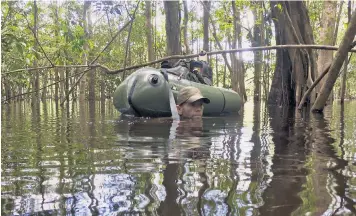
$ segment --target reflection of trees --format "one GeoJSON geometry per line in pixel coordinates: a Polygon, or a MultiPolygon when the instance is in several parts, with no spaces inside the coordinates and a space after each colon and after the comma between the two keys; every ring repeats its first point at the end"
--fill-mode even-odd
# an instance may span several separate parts
{"type": "Polygon", "coordinates": [[[299,197],[298,199],[297,193],[302,190],[302,185],[305,180],[305,169],[303,168],[305,160],[305,149],[304,144],[306,140],[303,134],[304,128],[298,127],[294,127],[293,110],[286,107],[277,107],[271,106],[269,108],[270,124],[273,131],[272,134],[272,140],[274,144],[274,154],[271,167],[273,174],[268,188],[264,191],[263,195],[264,205],[259,208],[261,215],[288,215],[302,203],[299,197]]]}

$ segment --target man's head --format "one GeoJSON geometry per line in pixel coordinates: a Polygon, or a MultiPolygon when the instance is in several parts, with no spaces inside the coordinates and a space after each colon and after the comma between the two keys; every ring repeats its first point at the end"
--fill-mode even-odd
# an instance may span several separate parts
{"type": "Polygon", "coordinates": [[[185,87],[180,90],[177,97],[177,110],[179,115],[184,118],[188,118],[201,117],[203,113],[203,103],[207,103],[206,104],[210,103],[210,100],[202,95],[199,89],[195,87],[189,86],[190,87],[185,87]]]}

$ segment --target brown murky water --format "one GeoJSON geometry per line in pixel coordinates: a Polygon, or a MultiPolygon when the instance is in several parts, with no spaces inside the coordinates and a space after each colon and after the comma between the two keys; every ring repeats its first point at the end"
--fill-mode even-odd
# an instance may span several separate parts
{"type": "Polygon", "coordinates": [[[31,108],[30,103],[21,102],[2,106],[1,135],[1,215],[63,214],[74,215],[218,215],[356,215],[356,102],[347,102],[343,108],[337,103],[326,108],[324,115],[303,113],[277,107],[259,108],[251,103],[245,104],[244,111],[240,116],[213,118],[205,118],[201,121],[173,122],[167,119],[122,119],[109,102],[105,105],[73,104],[66,112],[52,103],[41,104],[39,108],[31,108]]]}

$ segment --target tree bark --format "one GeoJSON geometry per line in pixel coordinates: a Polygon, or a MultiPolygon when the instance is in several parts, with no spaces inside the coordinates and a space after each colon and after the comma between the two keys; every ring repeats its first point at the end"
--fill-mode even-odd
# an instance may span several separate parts
{"type": "MultiPolygon", "coordinates": [[[[179,1],[164,1],[165,14],[166,18],[166,22],[165,26],[166,32],[166,51],[167,55],[174,55],[179,54],[181,53],[180,40],[180,36],[179,29],[180,31],[179,20],[179,1]]],[[[176,60],[170,62],[176,63],[176,60]]]]}
{"type": "Polygon", "coordinates": [[[329,74],[325,82],[320,91],[320,93],[315,102],[312,108],[312,111],[318,112],[323,111],[323,109],[332,90],[334,84],[338,76],[341,67],[347,56],[348,52],[351,48],[351,43],[352,43],[356,33],[356,15],[355,11],[354,11],[346,32],[344,36],[338,51],[337,52],[334,60],[329,71],[329,74]]]}
{"type": "MultiPolygon", "coordinates": [[[[320,40],[320,44],[329,45],[333,45],[333,39],[335,27],[336,15],[336,10],[337,2],[335,1],[324,1],[323,12],[321,22],[321,29],[319,32],[320,40]]],[[[317,72],[318,70],[318,76],[320,76],[328,65],[331,64],[333,57],[333,51],[324,50],[320,50],[319,53],[317,63],[318,67],[317,72]]],[[[320,92],[321,87],[324,83],[328,76],[327,74],[319,83],[316,88],[318,93],[320,92]]],[[[332,102],[332,98],[330,97],[328,102],[332,102]]]]}
{"type": "Polygon", "coordinates": [[[148,59],[149,61],[153,61],[155,59],[154,54],[153,46],[152,31],[151,14],[151,1],[145,1],[145,7],[146,25],[146,33],[148,48],[148,59]]]}
{"type": "MultiPolygon", "coordinates": [[[[314,71],[315,65],[313,62],[313,54],[311,50],[308,50],[308,53],[297,50],[290,49],[286,50],[277,50],[276,66],[270,93],[268,97],[268,104],[287,105],[293,105],[298,104],[301,99],[303,92],[306,88],[308,77],[311,79],[312,73],[308,73],[308,68],[310,67],[311,71],[314,71]],[[313,65],[309,66],[309,65],[308,57],[313,65]]],[[[272,17],[275,25],[276,37],[276,41],[277,45],[284,44],[314,44],[314,41],[308,15],[304,2],[292,1],[280,2],[282,1],[272,1],[271,3],[272,17]],[[276,5],[281,5],[283,9],[281,9],[276,5]]]]}

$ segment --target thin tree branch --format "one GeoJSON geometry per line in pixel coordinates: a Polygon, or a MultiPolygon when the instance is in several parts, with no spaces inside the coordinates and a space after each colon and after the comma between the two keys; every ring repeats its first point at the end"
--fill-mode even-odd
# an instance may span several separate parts
{"type": "Polygon", "coordinates": [[[33,28],[31,28],[31,27],[28,20],[26,16],[23,15],[25,18],[27,22],[28,27],[31,31],[33,34],[37,44],[39,45],[42,51],[46,58],[50,63],[52,66],[53,67],[54,65],[47,55],[38,39],[36,33],[35,33],[33,28]]]}
{"type": "Polygon", "coordinates": [[[44,69],[61,68],[78,68],[87,67],[91,67],[93,68],[98,66],[96,65],[91,66],[87,65],[55,65],[51,66],[46,66],[34,68],[29,68],[19,69],[11,71],[5,72],[2,74],[8,74],[20,72],[25,71],[31,71],[44,69]]]}
{"type": "Polygon", "coordinates": [[[109,18],[108,11],[106,11],[106,15],[108,23],[110,35],[112,38],[112,33],[110,19],[109,18]]]}
{"type": "Polygon", "coordinates": [[[341,14],[343,7],[342,8],[344,1],[341,1],[340,3],[340,7],[337,18],[336,23],[335,32],[334,30],[333,37],[333,41],[332,45],[335,45],[336,43],[338,31],[340,21],[341,17],[341,14]]]}
{"type": "Polygon", "coordinates": [[[301,100],[298,107],[299,110],[303,108],[302,107],[307,97],[310,93],[320,81],[324,76],[328,73],[331,66],[331,63],[323,72],[314,82],[307,91],[306,91],[301,100]]]}
{"type": "MultiPolygon", "coordinates": [[[[295,45],[281,45],[269,46],[253,47],[237,49],[223,50],[219,50],[205,53],[208,55],[224,54],[228,53],[237,52],[256,51],[261,50],[284,49],[288,49],[309,48],[313,49],[334,50],[338,50],[338,47],[334,46],[324,45],[299,45],[293,44],[295,45]]],[[[111,70],[101,65],[96,65],[99,67],[103,69],[104,69],[107,74],[116,74],[124,71],[125,70],[130,70],[135,69],[146,66],[155,64],[166,60],[177,59],[183,59],[194,58],[199,56],[199,54],[192,54],[188,55],[175,55],[166,57],[149,62],[132,66],[131,67],[123,68],[116,70],[111,70]]],[[[356,49],[352,49],[348,52],[356,52],[356,49]]]]}
{"type": "Polygon", "coordinates": [[[111,40],[103,49],[97,56],[90,64],[91,65],[96,62],[101,55],[109,46],[116,38],[133,20],[132,19],[130,20],[126,23],[125,24],[116,34],[111,40]]]}
{"type": "MultiPolygon", "coordinates": [[[[133,23],[134,22],[132,21],[129,28],[127,40],[126,45],[125,55],[124,64],[124,69],[126,68],[127,60],[128,51],[129,47],[130,38],[132,29],[133,23]]],[[[133,21],[135,18],[135,15],[138,7],[136,7],[134,12],[132,16],[129,15],[133,21]]],[[[122,77],[124,80],[125,76],[125,72],[124,70],[123,77],[122,77]]],[[[125,7],[126,9],[126,6],[125,7]]]]}
{"type": "MultiPolygon", "coordinates": [[[[211,20],[211,16],[209,16],[211,23],[213,31],[212,33],[217,45],[218,45],[219,49],[222,50],[223,48],[220,42],[217,37],[215,24],[214,23],[212,19],[211,20]]],[[[232,68],[227,59],[227,58],[226,54],[222,54],[224,60],[230,72],[232,72],[232,68]]]]}

